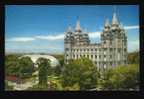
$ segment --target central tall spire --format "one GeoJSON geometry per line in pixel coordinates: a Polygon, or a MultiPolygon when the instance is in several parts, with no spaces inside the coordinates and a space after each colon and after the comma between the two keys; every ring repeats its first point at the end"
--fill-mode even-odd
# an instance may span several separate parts
{"type": "Polygon", "coordinates": [[[114,5],[114,11],[112,21],[112,25],[118,25],[119,24],[118,21],[116,13],[116,7],[114,5]]]}
{"type": "Polygon", "coordinates": [[[77,18],[76,26],[75,30],[77,31],[81,31],[80,25],[80,21],[78,16],[77,18]]]}
{"type": "Polygon", "coordinates": [[[118,22],[117,17],[115,12],[114,12],[112,20],[112,24],[115,25],[113,24],[118,24],[118,22]]]}

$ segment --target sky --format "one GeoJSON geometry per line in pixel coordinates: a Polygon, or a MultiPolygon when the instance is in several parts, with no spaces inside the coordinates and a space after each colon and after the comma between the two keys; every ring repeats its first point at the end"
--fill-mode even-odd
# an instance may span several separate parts
{"type": "Polygon", "coordinates": [[[126,31],[126,34],[128,38],[128,52],[132,52],[138,50],[139,50],[139,6],[137,5],[6,5],[5,8],[6,8],[5,17],[5,48],[6,52],[32,52],[37,53],[41,52],[44,53],[63,53],[64,51],[64,34],[69,26],[72,26],[73,30],[75,29],[76,21],[77,21],[77,17],[79,17],[82,30],[87,31],[89,35],[92,44],[93,43],[100,43],[100,35],[101,33],[106,19],[110,19],[109,20],[111,24],[113,12],[116,12],[118,20],[124,27],[126,31]]]}

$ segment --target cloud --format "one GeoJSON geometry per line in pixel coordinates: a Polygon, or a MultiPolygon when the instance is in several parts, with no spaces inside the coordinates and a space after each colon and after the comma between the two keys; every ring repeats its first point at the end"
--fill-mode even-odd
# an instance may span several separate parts
{"type": "MultiPolygon", "coordinates": [[[[22,42],[27,42],[37,40],[35,39],[49,40],[53,41],[54,40],[63,40],[64,38],[64,34],[60,34],[56,35],[40,35],[32,37],[16,37],[6,40],[9,41],[22,42]]],[[[88,33],[90,38],[100,38],[100,31],[95,31],[97,32],[90,32],[88,33]]],[[[137,25],[133,25],[129,26],[124,26],[124,29],[128,30],[135,29],[139,29],[139,26],[137,25]]]]}
{"type": "Polygon", "coordinates": [[[133,40],[128,40],[128,48],[129,52],[133,52],[134,51],[139,50],[139,46],[140,48],[139,44],[139,40],[137,39],[133,40]]]}
{"type": "Polygon", "coordinates": [[[58,35],[54,35],[42,36],[44,35],[40,36],[35,36],[35,38],[39,39],[52,40],[60,40],[64,39],[64,34],[60,34],[58,35]]]}
{"type": "Polygon", "coordinates": [[[5,41],[19,42],[25,42],[34,41],[36,39],[32,37],[13,37],[15,38],[11,38],[5,41]]]}
{"type": "Polygon", "coordinates": [[[128,30],[135,29],[139,29],[139,26],[138,25],[135,25],[131,26],[124,26],[124,29],[128,30]]]}
{"type": "Polygon", "coordinates": [[[94,32],[90,32],[89,35],[90,38],[100,38],[100,32],[98,31],[94,32]]]}
{"type": "MultiPolygon", "coordinates": [[[[43,36],[45,35],[38,36],[35,36],[36,39],[40,39],[49,40],[63,40],[64,38],[64,34],[61,34],[57,35],[51,35],[45,36],[47,35],[43,36]]],[[[91,37],[89,38],[99,38],[100,36],[100,32],[91,32],[87,34],[91,37]]]]}
{"type": "Polygon", "coordinates": [[[41,39],[44,40],[52,40],[50,41],[57,40],[63,40],[64,38],[64,34],[61,34],[57,35],[41,35],[30,37],[17,37],[9,38],[5,41],[19,42],[28,42],[41,39]]]}
{"type": "MultiPolygon", "coordinates": [[[[48,40],[52,41],[57,40],[63,40],[64,38],[64,34],[60,34],[56,35],[41,35],[30,37],[16,37],[8,39],[7,41],[20,42],[28,42],[41,39],[42,40],[48,40]]],[[[90,38],[100,38],[100,32],[91,32],[89,33],[88,33],[90,38]]]]}

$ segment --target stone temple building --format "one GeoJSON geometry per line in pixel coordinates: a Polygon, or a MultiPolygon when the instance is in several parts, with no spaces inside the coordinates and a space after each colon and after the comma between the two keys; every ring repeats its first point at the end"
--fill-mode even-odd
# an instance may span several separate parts
{"type": "Polygon", "coordinates": [[[117,18],[116,13],[113,13],[112,21],[110,24],[108,19],[105,21],[103,30],[101,33],[101,39],[100,43],[93,43],[95,44],[90,43],[89,35],[81,29],[79,19],[77,20],[75,30],[72,30],[71,27],[69,27],[65,34],[64,40],[65,58],[65,63],[68,64],[69,60],[72,59],[78,59],[81,57],[86,57],[90,59],[99,70],[103,70],[111,67],[115,67],[119,65],[126,65],[127,63],[127,39],[126,32],[123,27],[120,23],[117,18]]]}

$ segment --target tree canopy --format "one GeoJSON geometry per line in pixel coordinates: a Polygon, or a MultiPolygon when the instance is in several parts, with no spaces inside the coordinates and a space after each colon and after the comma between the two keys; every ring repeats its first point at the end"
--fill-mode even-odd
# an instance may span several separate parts
{"type": "MultiPolygon", "coordinates": [[[[75,60],[71,60],[70,59],[69,64],[64,64],[64,57],[61,55],[56,56],[59,61],[60,65],[52,68],[50,65],[50,59],[40,58],[37,61],[38,69],[37,67],[38,73],[39,83],[31,88],[27,89],[30,90],[67,90],[71,91],[86,90],[99,90],[138,90],[139,88],[140,79],[139,66],[139,54],[135,52],[133,53],[129,53],[128,56],[128,63],[130,64],[123,66],[117,66],[114,68],[108,68],[102,71],[98,71],[96,67],[92,62],[90,59],[82,57],[82,58],[75,60]],[[47,85],[49,81],[50,85],[47,85]]],[[[20,55],[6,55],[5,58],[5,74],[8,76],[15,76],[23,78],[30,78],[31,80],[32,74],[35,70],[34,65],[32,61],[29,57],[25,57],[19,58],[20,55]]],[[[6,83],[6,89],[12,89],[12,86],[9,86],[7,82],[6,83]]]]}
{"type": "Polygon", "coordinates": [[[19,59],[19,57],[17,56],[11,55],[6,57],[5,67],[6,71],[6,75],[14,76],[29,77],[31,76],[33,71],[34,71],[34,65],[32,61],[29,57],[23,57],[19,59]]]}
{"type": "Polygon", "coordinates": [[[47,85],[47,80],[48,82],[47,77],[48,79],[48,74],[50,66],[50,60],[48,59],[43,58],[39,58],[36,62],[38,64],[38,68],[39,74],[38,73],[39,81],[39,85],[45,85],[43,86],[47,85]]]}
{"type": "Polygon", "coordinates": [[[24,78],[28,77],[31,77],[33,72],[34,72],[34,64],[31,59],[30,57],[23,57],[19,59],[19,68],[20,66],[19,70],[21,77],[26,77],[24,78]]]}
{"type": "Polygon", "coordinates": [[[96,68],[93,64],[92,61],[87,58],[80,58],[82,59],[75,60],[71,60],[69,64],[65,65],[65,67],[63,73],[63,85],[66,87],[77,85],[78,87],[78,84],[81,90],[85,90],[93,88],[95,88],[97,83],[97,78],[99,74],[98,73],[96,68]]]}
{"type": "Polygon", "coordinates": [[[138,89],[139,85],[139,76],[140,78],[139,71],[139,66],[136,64],[130,64],[132,65],[124,66],[119,66],[115,68],[111,68],[111,69],[107,70],[103,73],[104,77],[103,82],[102,84],[101,82],[103,89],[112,90],[127,90],[134,89],[138,89]]]}
{"type": "Polygon", "coordinates": [[[139,57],[139,52],[130,52],[132,53],[128,53],[128,63],[131,64],[139,64],[140,58],[139,59],[140,55],[139,57]]]}

